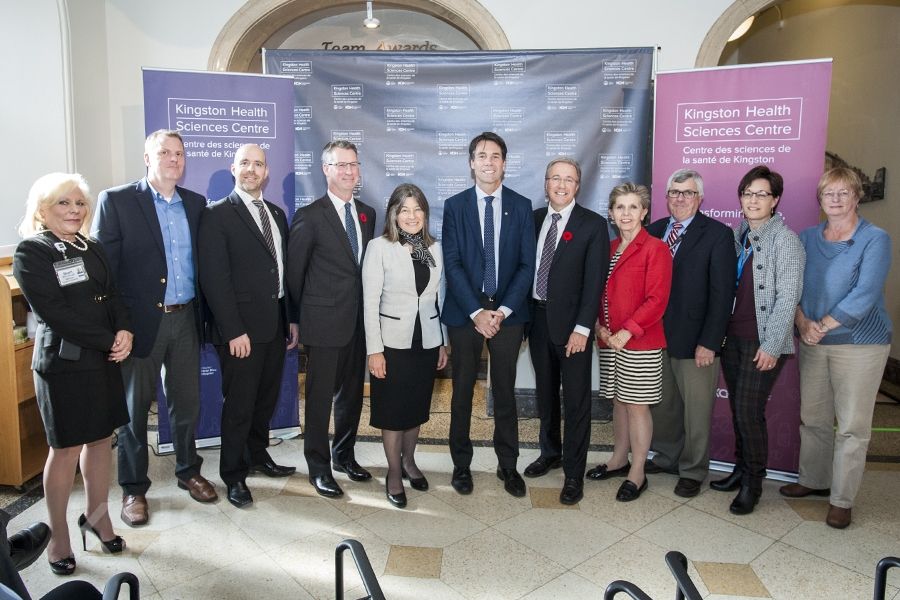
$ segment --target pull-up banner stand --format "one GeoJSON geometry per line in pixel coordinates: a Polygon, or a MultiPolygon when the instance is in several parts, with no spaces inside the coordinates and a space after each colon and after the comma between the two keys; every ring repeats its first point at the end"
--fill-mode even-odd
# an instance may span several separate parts
{"type": "MultiPolygon", "coordinates": [[[[270,176],[262,194],[266,199],[285,208],[289,221],[294,211],[293,142],[292,120],[293,93],[291,78],[271,76],[143,69],[145,124],[146,133],[164,128],[178,130],[184,139],[186,160],[185,175],[179,185],[205,195],[209,203],[229,195],[235,186],[230,167],[236,150],[244,143],[259,144],[266,153],[270,176]]],[[[214,347],[208,344],[201,348],[201,406],[197,429],[197,445],[203,447],[219,444],[222,403],[220,366],[214,347]]],[[[280,396],[270,424],[273,435],[293,435],[299,428],[298,355],[295,348],[286,353],[280,396]]],[[[165,397],[161,384],[158,391],[159,410],[158,444],[161,452],[173,450],[165,397]]]]}
{"type": "MultiPolygon", "coordinates": [[[[756,165],[765,165],[784,176],[784,192],[777,208],[788,227],[798,233],[820,220],[815,188],[823,172],[831,76],[830,59],[658,73],[653,165],[652,219],[667,216],[665,193],[668,177],[682,167],[699,171],[704,181],[704,198],[700,211],[733,227],[743,219],[737,192],[741,177],[756,165]]],[[[797,473],[799,456],[799,376],[796,358],[790,358],[774,386],[766,408],[769,443],[768,467],[772,471],[797,473]]],[[[734,462],[734,436],[727,388],[720,378],[713,418],[710,454],[713,461],[734,462]]]]}

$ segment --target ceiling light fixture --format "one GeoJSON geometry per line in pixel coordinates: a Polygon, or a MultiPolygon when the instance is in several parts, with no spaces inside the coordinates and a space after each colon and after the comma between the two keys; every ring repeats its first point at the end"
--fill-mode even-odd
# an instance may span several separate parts
{"type": "Polygon", "coordinates": [[[363,22],[363,23],[366,28],[373,29],[380,27],[380,20],[373,16],[373,3],[371,0],[367,0],[367,15],[363,22]]]}

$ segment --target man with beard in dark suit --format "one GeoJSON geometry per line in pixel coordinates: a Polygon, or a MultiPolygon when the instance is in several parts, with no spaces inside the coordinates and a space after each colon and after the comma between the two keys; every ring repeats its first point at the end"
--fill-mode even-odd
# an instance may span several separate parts
{"type": "MultiPolygon", "coordinates": [[[[199,250],[201,287],[210,309],[209,324],[210,341],[216,345],[222,373],[223,404],[221,434],[220,474],[227,488],[227,499],[239,509],[253,502],[245,480],[251,470],[272,477],[287,477],[296,469],[276,464],[268,453],[269,424],[279,396],[290,320],[287,316],[284,277],[288,230],[285,214],[279,207],[263,199],[262,189],[268,175],[265,153],[257,144],[245,144],[236,151],[231,168],[236,187],[231,195],[206,208],[199,229],[199,250]]],[[[297,346],[297,326],[291,324],[288,349],[297,346]]]]}
{"type": "Polygon", "coordinates": [[[375,226],[375,209],[353,198],[353,191],[359,181],[360,167],[356,146],[351,142],[341,140],[328,143],[322,151],[322,166],[328,186],[326,195],[296,212],[289,236],[287,279],[290,299],[299,318],[299,340],[308,350],[305,415],[304,452],[308,464],[310,481],[320,495],[332,498],[344,493],[333,477],[332,469],[347,474],[352,481],[369,481],[372,475],[356,462],[354,448],[361,412],[366,361],[361,266],[366,246],[373,237],[375,226]],[[335,430],[330,456],[328,449],[328,428],[333,399],[335,430]]]}
{"type": "Polygon", "coordinates": [[[549,205],[534,212],[535,236],[537,240],[536,270],[532,292],[532,318],[529,336],[529,348],[535,372],[537,402],[540,418],[540,456],[524,470],[527,477],[537,477],[562,464],[566,479],[560,495],[560,503],[571,505],[579,502],[583,496],[583,484],[591,427],[591,366],[593,329],[605,283],[609,259],[609,238],[606,219],[575,203],[581,177],[581,167],[573,158],[552,159],[545,172],[545,192],[549,205]],[[560,382],[562,383],[565,412],[565,435],[561,438],[560,382]]]}

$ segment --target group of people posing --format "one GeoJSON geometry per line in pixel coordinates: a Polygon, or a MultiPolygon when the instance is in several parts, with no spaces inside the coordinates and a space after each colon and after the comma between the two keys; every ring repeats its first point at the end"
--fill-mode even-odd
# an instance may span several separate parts
{"type": "Polygon", "coordinates": [[[444,202],[440,244],[429,225],[429,205],[421,189],[410,183],[399,184],[387,202],[382,235],[375,236],[376,211],[352,196],[361,176],[357,148],[348,141],[328,142],[321,155],[328,192],[296,212],[290,227],[283,210],[262,197],[268,174],[265,152],[255,144],[242,145],[233,158],[234,192],[216,203],[177,185],[186,167],[183,142],[177,131],[159,130],[147,137],[144,150],[147,177],[100,193],[94,212],[81,175],[56,173],[39,178],[30,191],[13,270],[38,320],[33,362],[37,399],[51,448],[43,474],[51,533],[47,557],[54,572],[68,575],[76,569],[65,513],[78,462],[85,480],[86,508],[78,521],[84,547],[91,532],[108,554],[125,549],[107,513],[111,436],[117,430],[122,522],[137,527],[149,520],[147,418],[161,372],[174,444],[176,484],[200,503],[218,499],[214,485],[203,477],[193,435],[199,412],[199,344],[214,343],[222,368],[221,473],[229,503],[242,508],[253,502],[247,476],[289,477],[296,468],[277,464],[267,452],[269,423],[279,394],[285,351],[303,343],[307,352],[304,404],[304,451],[310,483],[322,497],[342,496],[334,471],[358,483],[372,478],[353,454],[369,370],[372,426],[382,429],[386,460],[385,497],[396,507],[406,506],[404,479],[417,491],[430,487],[414,457],[420,426],[428,420],[436,371],[451,365],[452,389],[449,443],[453,466],[451,485],[460,495],[473,493],[471,423],[473,392],[485,343],[490,357],[497,476],[513,497],[527,494],[519,469],[518,417],[514,392],[518,355],[526,338],[535,373],[540,425],[540,455],[523,473],[536,478],[562,466],[561,504],[581,501],[585,481],[623,477],[616,500],[635,501],[647,487],[647,473],[677,473],[676,495],[692,498],[708,475],[710,425],[720,364],[727,383],[736,439],[734,472],[709,484],[714,490],[738,491],[729,509],[737,515],[752,512],[761,494],[767,459],[766,400],[799,332],[801,379],[800,481],[780,488],[784,496],[830,495],[829,526],[846,527],[863,472],[877,387],[889,352],[891,329],[882,294],[891,259],[890,237],[856,213],[863,187],[853,170],[833,169],[822,176],[816,195],[827,220],[797,236],[776,211],[783,192],[782,176],[761,165],[749,171],[736,188],[744,219],[734,231],[701,213],[704,180],[695,170],[676,171],[664,190],[670,216],[644,227],[651,199],[646,186],[624,182],[610,192],[608,215],[616,233],[612,244],[606,219],[576,203],[581,177],[580,163],[566,156],[549,161],[545,175],[546,206],[534,211],[531,200],[503,185],[507,148],[502,137],[486,131],[470,141],[469,164],[475,185],[444,202]],[[591,427],[592,343],[599,347],[602,396],[613,398],[614,451],[605,464],[586,469],[591,427]],[[334,433],[328,448],[333,405],[334,433]]]}

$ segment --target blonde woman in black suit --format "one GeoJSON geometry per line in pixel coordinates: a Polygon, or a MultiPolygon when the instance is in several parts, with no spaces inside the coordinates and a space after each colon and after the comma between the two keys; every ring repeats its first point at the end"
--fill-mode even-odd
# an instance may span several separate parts
{"type": "Polygon", "coordinates": [[[25,217],[18,231],[25,238],[17,247],[13,261],[14,274],[38,320],[32,365],[37,400],[50,448],[42,477],[52,534],[47,551],[52,572],[69,576],[76,568],[66,521],[66,510],[79,460],[86,491],[86,509],[78,521],[84,544],[86,531],[91,531],[101,542],[104,553],[119,553],[126,547],[123,539],[115,534],[107,509],[112,431],[129,421],[119,363],[129,356],[132,346],[131,324],[125,308],[115,290],[109,265],[102,246],[85,235],[91,209],[86,181],[79,174],[51,173],[36,180],[29,193],[25,217]]]}
{"type": "Polygon", "coordinates": [[[407,504],[402,478],[409,478],[413,489],[428,490],[428,482],[415,463],[414,453],[421,424],[428,421],[435,371],[445,368],[447,361],[447,334],[439,319],[444,293],[443,262],[440,246],[429,233],[427,200],[419,187],[407,183],[396,187],[387,204],[384,234],[368,243],[363,266],[364,310],[368,364],[371,377],[371,426],[383,429],[383,443],[388,463],[385,494],[392,504],[400,508],[407,504]]]}

